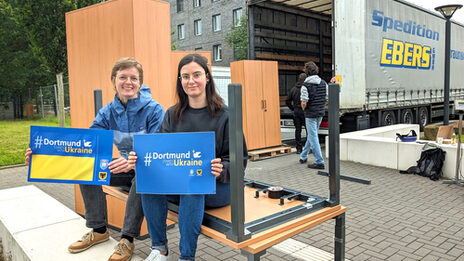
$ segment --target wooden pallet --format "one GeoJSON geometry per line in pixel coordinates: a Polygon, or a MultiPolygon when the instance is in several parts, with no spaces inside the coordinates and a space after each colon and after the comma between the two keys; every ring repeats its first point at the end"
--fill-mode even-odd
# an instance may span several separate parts
{"type": "Polygon", "coordinates": [[[256,150],[250,151],[248,152],[249,156],[249,159],[252,161],[261,160],[278,156],[287,155],[291,153],[291,147],[287,146],[277,146],[279,147],[275,147],[269,148],[256,150]]]}

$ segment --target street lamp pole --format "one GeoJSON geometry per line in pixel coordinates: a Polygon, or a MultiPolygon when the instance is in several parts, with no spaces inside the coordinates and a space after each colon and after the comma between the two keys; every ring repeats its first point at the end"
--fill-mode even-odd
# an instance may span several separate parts
{"type": "Polygon", "coordinates": [[[435,10],[440,12],[444,16],[446,20],[445,33],[445,55],[444,88],[444,114],[443,125],[449,125],[449,104],[450,82],[450,52],[451,32],[450,34],[451,26],[451,22],[450,20],[456,10],[463,6],[459,4],[454,5],[446,5],[440,6],[435,8],[435,10]]]}
{"type": "Polygon", "coordinates": [[[446,125],[445,126],[449,124],[449,103],[450,81],[450,34],[451,24],[450,19],[446,19],[445,34],[445,68],[444,72],[445,76],[444,81],[444,116],[443,125],[446,125]]]}

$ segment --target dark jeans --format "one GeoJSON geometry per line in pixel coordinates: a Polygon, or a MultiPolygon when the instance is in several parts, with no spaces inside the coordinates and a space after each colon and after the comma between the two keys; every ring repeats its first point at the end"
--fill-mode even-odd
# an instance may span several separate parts
{"type": "MultiPolygon", "coordinates": [[[[130,186],[129,194],[127,200],[124,221],[122,231],[121,229],[122,234],[134,237],[138,237],[140,232],[141,225],[144,217],[141,202],[141,198],[140,194],[136,194],[136,187],[135,172],[132,170],[126,173],[112,174],[110,178],[110,186],[130,186]]],[[[99,228],[107,225],[107,209],[106,196],[100,185],[80,185],[80,188],[84,202],[85,210],[86,226],[90,228],[99,228]]]]}
{"type": "Polygon", "coordinates": [[[143,208],[146,214],[146,218],[149,232],[152,240],[152,248],[162,251],[167,249],[166,222],[168,207],[168,201],[179,204],[178,223],[180,234],[179,249],[180,247],[180,260],[194,260],[197,246],[198,237],[200,233],[205,207],[221,207],[230,204],[230,184],[216,183],[216,194],[171,195],[151,194],[142,194],[143,208]]]}
{"type": "Polygon", "coordinates": [[[293,119],[295,128],[295,136],[296,146],[297,150],[301,150],[303,146],[303,142],[301,138],[302,127],[305,126],[305,117],[304,112],[298,112],[296,111],[295,110],[293,119]]]}

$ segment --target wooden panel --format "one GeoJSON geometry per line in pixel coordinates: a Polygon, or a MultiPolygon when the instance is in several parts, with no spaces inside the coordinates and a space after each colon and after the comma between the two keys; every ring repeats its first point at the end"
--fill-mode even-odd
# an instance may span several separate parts
{"type": "MultiPolygon", "coordinates": [[[[125,212],[126,202],[118,198],[114,197],[110,195],[106,195],[107,207],[107,220],[109,225],[117,228],[122,229],[124,220],[125,212]]],[[[140,232],[140,236],[143,236],[149,233],[148,232],[146,221],[144,217],[142,224],[140,232]]]]}
{"type": "Polygon", "coordinates": [[[86,128],[91,124],[94,117],[93,90],[102,88],[103,104],[110,102],[114,97],[115,93],[111,81],[111,70],[115,62],[122,57],[133,57],[141,63],[144,69],[144,84],[150,86],[153,97],[165,107],[173,103],[169,93],[164,90],[169,87],[171,39],[170,30],[169,3],[161,1],[145,0],[118,0],[95,5],[67,13],[66,19],[70,92],[71,122],[72,127],[86,128]]]}
{"type": "Polygon", "coordinates": [[[265,108],[264,113],[265,125],[266,127],[264,128],[266,141],[266,147],[276,146],[281,145],[280,115],[279,92],[278,69],[277,62],[273,61],[262,61],[262,75],[263,97],[265,101],[265,108]]]}
{"type": "Polygon", "coordinates": [[[75,184],[74,187],[75,205],[75,212],[83,216],[85,215],[85,208],[81,192],[78,184],[75,184]]]}
{"type": "Polygon", "coordinates": [[[249,129],[247,124],[248,120],[248,118],[246,112],[249,106],[247,106],[246,99],[247,98],[244,94],[245,90],[244,89],[244,78],[243,61],[237,61],[239,62],[234,62],[230,63],[231,75],[231,83],[236,84],[242,84],[242,113],[243,131],[248,150],[250,150],[250,142],[248,137],[248,133],[249,129]]]}
{"type": "MultiPolygon", "coordinates": [[[[255,198],[255,188],[245,187],[244,189],[245,211],[245,223],[251,222],[279,212],[284,211],[293,207],[304,204],[305,202],[295,200],[293,201],[286,200],[284,205],[279,205],[280,199],[271,199],[267,197],[265,193],[261,193],[259,198],[255,198]]],[[[230,206],[229,204],[228,206],[206,210],[205,212],[211,215],[227,221],[231,223],[230,206]]]]}
{"type": "Polygon", "coordinates": [[[132,0],[121,0],[103,3],[66,13],[66,20],[69,82],[71,117],[71,127],[86,128],[90,126],[94,118],[93,90],[102,88],[103,104],[110,102],[114,96],[114,91],[111,82],[111,70],[114,64],[119,58],[127,56],[134,56],[132,0]]]}
{"type": "MultiPolygon", "coordinates": [[[[211,52],[207,51],[171,51],[170,60],[171,58],[171,67],[170,86],[172,86],[171,91],[170,97],[171,101],[172,102],[170,106],[174,105],[176,101],[175,100],[175,96],[177,81],[178,80],[177,75],[178,65],[181,59],[186,55],[192,53],[196,53],[200,54],[208,59],[208,65],[211,72],[211,52]]],[[[166,111],[169,107],[165,107],[166,111]]]]}
{"type": "MultiPolygon", "coordinates": [[[[106,195],[107,205],[107,212],[108,224],[114,227],[121,229],[123,225],[125,211],[125,207],[127,198],[127,194],[125,194],[125,197],[117,197],[106,195]]],[[[76,213],[81,214],[79,215],[85,216],[85,208],[79,185],[75,184],[75,209],[76,213]]],[[[148,234],[146,222],[144,218],[140,232],[140,236],[148,234]]],[[[116,187],[102,186],[105,193],[109,190],[114,191],[120,191],[116,187]]],[[[173,224],[172,220],[169,225],[173,224]]],[[[122,192],[118,192],[122,194],[122,192]]]]}
{"type": "MultiPolygon", "coordinates": [[[[256,52],[256,57],[262,59],[276,60],[289,61],[296,62],[294,61],[305,62],[310,61],[319,62],[319,58],[317,57],[306,57],[300,56],[284,55],[272,54],[268,53],[256,52]]],[[[301,67],[299,70],[301,71],[301,67]]]]}
{"type": "Polygon", "coordinates": [[[262,83],[260,77],[255,77],[261,74],[261,65],[259,61],[254,61],[245,60],[231,63],[231,82],[242,84],[243,122],[244,133],[247,144],[249,150],[265,147],[265,140],[263,128],[264,128],[264,118],[262,106],[263,99],[262,96],[262,83]]]}
{"type": "Polygon", "coordinates": [[[244,99],[247,106],[245,113],[247,114],[247,124],[248,128],[247,135],[248,133],[247,145],[249,150],[266,147],[266,142],[264,129],[266,128],[264,118],[264,112],[263,108],[264,102],[263,93],[263,84],[260,76],[262,73],[261,61],[244,61],[243,71],[244,71],[244,85],[242,96],[244,99]]]}
{"type": "Polygon", "coordinates": [[[134,58],[142,64],[144,69],[144,84],[150,87],[153,98],[161,104],[165,110],[170,106],[173,105],[172,100],[171,72],[170,68],[171,56],[170,57],[171,45],[170,14],[168,2],[147,0],[133,0],[134,28],[134,58]]]}
{"type": "Polygon", "coordinates": [[[273,61],[253,61],[246,60],[231,63],[231,77],[232,83],[238,83],[242,84],[243,114],[243,127],[248,149],[251,150],[280,145],[280,121],[277,62],[273,61]],[[269,142],[267,140],[266,133],[270,133],[269,142]],[[264,111],[264,106],[267,106],[267,112],[264,111]],[[265,93],[269,90],[272,90],[272,93],[265,93]],[[271,123],[268,126],[267,122],[271,123]]]}
{"type": "Polygon", "coordinates": [[[346,208],[340,205],[333,207],[329,207],[313,212],[301,217],[286,222],[273,228],[264,231],[254,235],[252,235],[251,239],[238,243],[226,238],[226,235],[221,233],[206,226],[202,226],[201,233],[207,236],[217,240],[236,249],[243,249],[251,253],[257,253],[265,249],[263,246],[268,247],[274,244],[276,244],[288,238],[335,217],[346,212],[346,208]],[[271,240],[272,244],[269,244],[269,240],[271,240]]]}

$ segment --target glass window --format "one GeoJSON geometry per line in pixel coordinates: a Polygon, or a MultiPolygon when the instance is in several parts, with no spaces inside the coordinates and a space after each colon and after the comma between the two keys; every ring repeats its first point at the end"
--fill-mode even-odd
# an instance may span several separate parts
{"type": "Polygon", "coordinates": [[[180,24],[180,26],[179,24],[177,28],[178,30],[178,39],[182,40],[183,39],[185,38],[185,29],[184,24],[180,24]]]}
{"type": "Polygon", "coordinates": [[[219,14],[215,15],[214,14],[212,18],[213,32],[220,31],[221,29],[221,15],[219,14]]]}
{"type": "Polygon", "coordinates": [[[200,7],[201,5],[201,0],[193,0],[193,7],[200,7]]]}
{"type": "Polygon", "coordinates": [[[222,59],[222,47],[219,43],[218,45],[214,45],[213,48],[213,60],[216,61],[221,61],[222,59]]]}
{"type": "Polygon", "coordinates": [[[177,0],[177,12],[181,12],[184,11],[184,0],[177,0]]]}
{"type": "Polygon", "coordinates": [[[242,15],[242,8],[238,8],[238,9],[233,10],[233,25],[236,26],[240,26],[241,24],[241,19],[240,19],[242,15]]]}
{"type": "Polygon", "coordinates": [[[201,19],[197,19],[199,20],[195,20],[194,23],[194,34],[197,35],[201,35],[202,33],[202,23],[201,19]]]}

